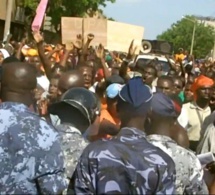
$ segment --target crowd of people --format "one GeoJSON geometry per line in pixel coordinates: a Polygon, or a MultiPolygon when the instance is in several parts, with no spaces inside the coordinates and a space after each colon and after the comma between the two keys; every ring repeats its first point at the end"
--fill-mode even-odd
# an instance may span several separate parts
{"type": "Polygon", "coordinates": [[[209,171],[211,175],[215,174],[215,165],[213,161],[203,168],[197,155],[210,152],[215,153],[215,86],[215,63],[211,60],[199,61],[182,49],[175,55],[166,55],[169,67],[169,71],[165,73],[164,68],[157,58],[146,61],[137,61],[137,48],[132,40],[126,54],[107,50],[101,45],[95,48],[89,46],[94,38],[94,34],[88,34],[86,43],[79,34],[73,43],[52,45],[46,44],[40,32],[33,32],[34,41],[27,43],[25,38],[19,43],[15,41],[9,41],[1,45],[0,54],[0,81],[1,85],[0,122],[0,194],[148,194],[215,194],[215,180],[209,183],[204,179],[204,170],[209,171]]]}

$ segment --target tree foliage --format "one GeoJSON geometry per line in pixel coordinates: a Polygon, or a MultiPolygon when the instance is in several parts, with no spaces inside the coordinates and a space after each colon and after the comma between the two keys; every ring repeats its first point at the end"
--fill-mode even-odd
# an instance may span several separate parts
{"type": "Polygon", "coordinates": [[[163,40],[171,42],[174,44],[175,51],[178,51],[179,48],[182,48],[186,50],[190,50],[191,46],[194,25],[196,22],[196,31],[195,35],[193,53],[196,58],[203,58],[210,52],[213,47],[215,38],[215,31],[213,27],[205,25],[205,24],[196,20],[195,17],[190,16],[186,16],[186,17],[179,21],[171,25],[172,26],[160,35],[156,36],[158,40],[163,40]]]}
{"type": "MultiPolygon", "coordinates": [[[[109,2],[113,3],[117,0],[49,0],[47,12],[47,16],[48,15],[52,17],[52,24],[56,27],[60,24],[61,18],[62,16],[71,17],[82,17],[88,10],[92,10],[94,11],[98,10],[100,6],[106,6],[106,3],[109,2]]],[[[24,3],[25,7],[30,8],[34,13],[35,11],[37,6],[40,1],[41,0],[24,0],[24,3]]]]}

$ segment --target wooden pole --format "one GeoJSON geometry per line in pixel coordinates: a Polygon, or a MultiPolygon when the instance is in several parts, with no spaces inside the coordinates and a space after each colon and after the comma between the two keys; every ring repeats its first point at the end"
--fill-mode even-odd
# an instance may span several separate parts
{"type": "Polygon", "coordinates": [[[82,50],[84,47],[85,41],[84,32],[85,34],[84,29],[85,31],[84,24],[84,18],[83,16],[82,23],[82,50]]]}
{"type": "Polygon", "coordinates": [[[4,35],[4,41],[8,40],[7,39],[7,37],[10,33],[11,20],[12,10],[13,4],[13,0],[7,0],[7,10],[5,22],[4,35]]]}

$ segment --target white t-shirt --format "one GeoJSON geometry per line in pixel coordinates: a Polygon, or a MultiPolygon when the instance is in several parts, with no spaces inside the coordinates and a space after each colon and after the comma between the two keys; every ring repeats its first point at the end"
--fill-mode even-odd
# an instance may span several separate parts
{"type": "Polygon", "coordinates": [[[96,87],[98,84],[98,82],[96,82],[88,89],[92,92],[95,93],[96,87]]]}
{"type": "Polygon", "coordinates": [[[37,77],[37,82],[46,92],[47,90],[48,92],[50,83],[47,77],[43,75],[44,76],[37,77]]]}

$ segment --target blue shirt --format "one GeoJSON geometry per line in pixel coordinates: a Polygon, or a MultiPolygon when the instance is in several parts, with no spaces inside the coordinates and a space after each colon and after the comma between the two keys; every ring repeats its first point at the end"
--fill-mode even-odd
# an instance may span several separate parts
{"type": "Polygon", "coordinates": [[[118,135],[108,140],[99,140],[88,145],[88,146],[84,151],[80,159],[73,177],[70,182],[69,188],[68,190],[76,194],[151,194],[174,194],[175,190],[175,165],[172,159],[160,149],[149,143],[146,139],[145,133],[139,130],[132,128],[122,128],[118,135]]]}
{"type": "Polygon", "coordinates": [[[28,107],[22,104],[9,102],[0,104],[0,194],[36,194],[40,193],[45,194],[60,194],[67,186],[67,181],[64,173],[65,171],[63,153],[60,146],[58,134],[55,129],[37,115],[29,110],[28,107]],[[38,187],[35,186],[37,182],[38,187]]]}

